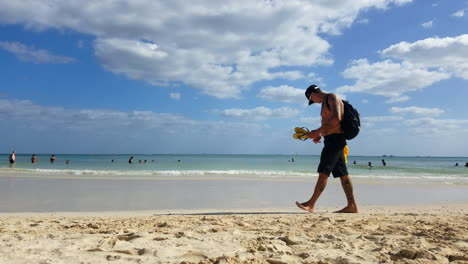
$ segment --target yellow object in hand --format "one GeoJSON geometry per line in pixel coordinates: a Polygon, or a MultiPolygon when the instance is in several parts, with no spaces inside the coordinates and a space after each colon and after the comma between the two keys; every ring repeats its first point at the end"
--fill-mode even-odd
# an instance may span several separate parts
{"type": "Polygon", "coordinates": [[[309,131],[307,128],[303,127],[297,127],[293,130],[295,130],[295,135],[294,133],[293,138],[298,139],[304,141],[308,139],[308,135],[309,131]]]}

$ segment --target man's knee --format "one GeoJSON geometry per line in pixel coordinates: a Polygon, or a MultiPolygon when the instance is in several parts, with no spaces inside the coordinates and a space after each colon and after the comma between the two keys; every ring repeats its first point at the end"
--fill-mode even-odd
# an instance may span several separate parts
{"type": "Polygon", "coordinates": [[[344,175],[346,176],[341,176],[340,178],[341,182],[345,183],[350,182],[350,178],[349,175],[344,175]]]}
{"type": "Polygon", "coordinates": [[[319,179],[323,180],[327,180],[329,178],[329,174],[321,173],[319,173],[319,179]]]}

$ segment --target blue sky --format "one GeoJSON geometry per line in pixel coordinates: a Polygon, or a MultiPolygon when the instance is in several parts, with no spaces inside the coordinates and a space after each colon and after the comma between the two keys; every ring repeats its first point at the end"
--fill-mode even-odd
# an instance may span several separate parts
{"type": "Polygon", "coordinates": [[[18,153],[170,153],[319,154],[323,145],[296,141],[292,137],[294,127],[303,126],[313,129],[320,125],[319,106],[308,106],[303,90],[313,83],[350,101],[361,112],[362,130],[359,137],[349,142],[350,155],[468,156],[468,122],[466,100],[468,94],[468,0],[437,1],[423,0],[253,1],[191,1],[189,6],[185,1],[24,1],[0,0],[0,152],[7,153],[15,149],[18,153]]]}

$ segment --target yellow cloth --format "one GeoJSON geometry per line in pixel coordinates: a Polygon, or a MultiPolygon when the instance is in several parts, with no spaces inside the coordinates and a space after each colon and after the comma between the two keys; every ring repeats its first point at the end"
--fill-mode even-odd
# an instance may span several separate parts
{"type": "Polygon", "coordinates": [[[349,153],[349,149],[347,145],[346,144],[343,150],[343,154],[345,162],[346,163],[348,162],[347,157],[349,153]]]}

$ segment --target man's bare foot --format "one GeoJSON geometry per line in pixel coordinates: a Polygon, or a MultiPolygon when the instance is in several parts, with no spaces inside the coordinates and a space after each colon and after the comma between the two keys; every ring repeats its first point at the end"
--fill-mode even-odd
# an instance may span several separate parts
{"type": "Polygon", "coordinates": [[[302,209],[311,213],[313,213],[314,208],[313,207],[309,207],[309,206],[305,204],[307,203],[300,203],[296,201],[296,205],[301,209],[302,209]]]}
{"type": "Polygon", "coordinates": [[[335,213],[358,213],[358,209],[354,206],[348,206],[338,211],[333,212],[335,213]]]}

